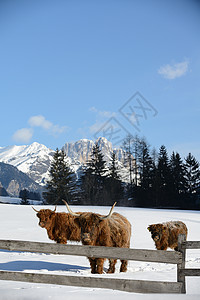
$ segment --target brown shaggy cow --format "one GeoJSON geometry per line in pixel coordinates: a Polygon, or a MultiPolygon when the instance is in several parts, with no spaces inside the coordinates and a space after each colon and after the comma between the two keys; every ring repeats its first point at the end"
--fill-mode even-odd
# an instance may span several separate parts
{"type": "Polygon", "coordinates": [[[179,221],[170,221],[170,222],[155,224],[150,225],[147,229],[151,232],[151,236],[155,243],[157,251],[158,250],[167,250],[168,247],[175,250],[176,252],[178,249],[178,235],[181,234],[185,234],[187,238],[187,228],[185,224],[183,222],[179,221]]]}
{"type": "Polygon", "coordinates": [[[36,214],[39,219],[39,226],[46,229],[49,239],[56,241],[57,243],[66,244],[67,240],[74,241],[80,241],[81,239],[81,230],[79,226],[75,223],[74,222],[75,217],[71,216],[71,214],[63,212],[57,212],[56,214],[56,207],[54,211],[53,211],[49,209],[42,209],[38,211],[37,210],[33,208],[37,213],[38,214],[36,214]]]}
{"type": "MultiPolygon", "coordinates": [[[[123,216],[117,213],[112,213],[115,203],[107,216],[103,216],[98,214],[89,212],[83,213],[73,213],[66,202],[64,201],[66,205],[68,210],[72,215],[76,217],[74,221],[76,223],[81,227],[81,242],[85,245],[115,247],[130,248],[131,225],[127,219],[123,216]]],[[[96,273],[103,274],[103,265],[106,258],[97,258],[89,257],[90,264],[91,268],[91,273],[96,273]]],[[[109,268],[107,273],[115,273],[115,265],[117,261],[116,259],[109,259],[109,268]]],[[[121,260],[120,272],[127,272],[127,260],[121,260]]]]}

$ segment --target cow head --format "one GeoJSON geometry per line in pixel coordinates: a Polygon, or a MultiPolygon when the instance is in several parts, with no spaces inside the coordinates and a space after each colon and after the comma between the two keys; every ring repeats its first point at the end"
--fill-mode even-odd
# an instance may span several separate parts
{"type": "Polygon", "coordinates": [[[162,236],[162,235],[166,230],[166,229],[165,225],[161,224],[154,224],[150,225],[147,229],[151,232],[151,236],[154,241],[157,242],[161,240],[162,236]]]}
{"type": "Polygon", "coordinates": [[[53,211],[49,209],[42,209],[38,211],[34,208],[32,207],[34,211],[38,212],[37,213],[36,215],[39,219],[39,226],[43,228],[48,228],[50,226],[52,217],[53,217],[54,214],[55,216],[56,206],[54,210],[55,211],[53,211]]]}
{"type": "Polygon", "coordinates": [[[113,205],[108,215],[106,216],[102,216],[98,214],[87,212],[86,212],[79,214],[72,212],[72,211],[66,201],[63,200],[67,208],[69,213],[73,216],[75,216],[74,222],[81,228],[81,239],[84,245],[95,245],[96,241],[99,236],[99,234],[104,226],[107,219],[111,217],[115,204],[116,206],[116,201],[113,205]]]}

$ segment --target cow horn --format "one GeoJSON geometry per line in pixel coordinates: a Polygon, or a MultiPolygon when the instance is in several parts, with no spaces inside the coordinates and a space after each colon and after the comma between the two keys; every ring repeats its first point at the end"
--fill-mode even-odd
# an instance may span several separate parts
{"type": "Polygon", "coordinates": [[[56,204],[54,211],[52,212],[55,212],[57,207],[57,206],[56,204]]]}
{"type": "Polygon", "coordinates": [[[37,210],[33,207],[31,208],[38,213],[40,211],[37,210]]]}
{"type": "Polygon", "coordinates": [[[101,220],[104,220],[110,217],[111,217],[113,210],[117,202],[115,202],[110,210],[109,214],[106,216],[100,217],[101,220]]]}
{"type": "Polygon", "coordinates": [[[73,216],[78,217],[81,215],[77,213],[75,213],[70,209],[70,208],[68,204],[65,200],[62,200],[65,204],[69,213],[73,216]]]}

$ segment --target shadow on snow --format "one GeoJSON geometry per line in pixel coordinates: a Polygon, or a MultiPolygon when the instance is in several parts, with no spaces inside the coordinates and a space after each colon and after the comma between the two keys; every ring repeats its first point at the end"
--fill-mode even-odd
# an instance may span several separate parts
{"type": "Polygon", "coordinates": [[[58,263],[49,262],[37,261],[12,261],[10,262],[4,263],[0,263],[0,270],[15,271],[34,270],[45,270],[43,269],[50,271],[69,271],[77,273],[78,271],[83,270],[89,270],[90,268],[78,266],[79,265],[74,265],[58,263]]]}

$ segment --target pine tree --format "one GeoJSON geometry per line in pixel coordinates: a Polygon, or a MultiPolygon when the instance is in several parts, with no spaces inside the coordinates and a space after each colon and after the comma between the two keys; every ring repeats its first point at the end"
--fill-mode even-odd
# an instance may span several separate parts
{"type": "Polygon", "coordinates": [[[146,141],[144,139],[141,141],[140,152],[139,164],[140,184],[141,188],[145,190],[148,190],[151,185],[152,187],[152,175],[153,163],[152,159],[150,155],[149,146],[148,146],[146,141]]]}
{"type": "Polygon", "coordinates": [[[72,201],[73,197],[73,193],[74,175],[71,171],[67,163],[66,162],[66,156],[64,152],[64,151],[56,149],[50,168],[50,179],[47,183],[46,192],[42,193],[44,198],[48,204],[63,204],[62,199],[63,199],[69,202],[72,201]]]}
{"type": "Polygon", "coordinates": [[[141,156],[141,139],[137,136],[139,135],[135,135],[133,139],[132,148],[132,155],[134,159],[133,167],[133,171],[134,185],[137,187],[140,180],[139,173],[139,163],[141,156]]]}
{"type": "Polygon", "coordinates": [[[119,180],[120,178],[119,172],[116,161],[116,155],[113,151],[111,157],[111,163],[109,169],[108,177],[112,178],[114,180],[119,180]]]}
{"type": "Polygon", "coordinates": [[[108,205],[112,205],[116,200],[120,205],[120,202],[122,202],[124,194],[123,196],[123,194],[124,190],[122,184],[119,173],[119,170],[117,166],[116,157],[115,153],[113,152],[111,157],[111,161],[106,181],[106,185],[107,199],[106,204],[108,205]]]}
{"type": "Polygon", "coordinates": [[[186,187],[185,172],[185,168],[180,156],[179,153],[176,153],[175,155],[174,151],[171,156],[170,163],[170,167],[172,182],[172,197],[174,205],[175,206],[183,206],[183,202],[185,197],[186,187]]]}
{"type": "Polygon", "coordinates": [[[133,173],[134,165],[135,164],[134,159],[132,154],[132,150],[133,136],[131,135],[126,135],[128,136],[124,139],[122,147],[125,150],[126,154],[126,159],[125,161],[129,169],[129,183],[132,187],[134,175],[133,173]]]}
{"type": "Polygon", "coordinates": [[[102,205],[105,204],[105,184],[107,168],[106,167],[106,163],[101,152],[97,143],[96,143],[92,150],[91,157],[91,159],[87,162],[85,170],[84,170],[80,180],[81,181],[80,188],[81,186],[82,195],[86,204],[98,204],[102,205]]]}
{"type": "Polygon", "coordinates": [[[186,171],[185,176],[187,183],[187,190],[190,194],[191,193],[197,188],[200,183],[200,175],[199,164],[195,157],[190,154],[192,153],[189,153],[185,160],[185,165],[186,171]]]}
{"type": "Polygon", "coordinates": [[[157,194],[157,204],[160,206],[170,206],[171,202],[171,185],[172,183],[170,169],[169,160],[166,148],[163,144],[159,150],[158,161],[158,165],[156,174],[157,194]]]}
{"type": "Polygon", "coordinates": [[[140,147],[139,166],[139,175],[140,181],[139,188],[140,186],[139,193],[139,198],[138,200],[140,205],[145,206],[152,206],[152,196],[153,176],[154,176],[153,169],[154,171],[153,161],[150,155],[150,152],[149,147],[145,139],[142,139],[140,143],[140,147]]]}
{"type": "Polygon", "coordinates": [[[30,204],[28,200],[28,195],[29,193],[27,189],[22,189],[24,190],[21,190],[19,194],[19,198],[21,198],[22,199],[20,203],[22,205],[29,205],[30,204]]]}
{"type": "Polygon", "coordinates": [[[95,205],[94,200],[96,196],[95,181],[95,177],[92,173],[92,170],[86,167],[82,169],[83,170],[78,182],[79,190],[79,203],[83,205],[95,205]]]}
{"type": "Polygon", "coordinates": [[[98,178],[102,179],[102,176],[104,176],[106,171],[106,162],[103,157],[103,154],[102,154],[98,144],[96,143],[92,150],[91,159],[88,163],[88,168],[91,169],[93,175],[94,175],[98,178]]]}

